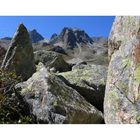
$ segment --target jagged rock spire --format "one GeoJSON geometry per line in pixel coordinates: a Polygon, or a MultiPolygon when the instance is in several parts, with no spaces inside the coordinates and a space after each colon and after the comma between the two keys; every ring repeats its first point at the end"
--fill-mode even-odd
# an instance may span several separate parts
{"type": "Polygon", "coordinates": [[[33,51],[32,43],[31,43],[29,35],[27,30],[25,26],[21,23],[18,27],[16,32],[15,33],[11,43],[8,49],[2,64],[1,68],[5,70],[13,71],[24,80],[26,80],[30,77],[32,76],[32,75],[35,71],[35,67],[33,51]]]}

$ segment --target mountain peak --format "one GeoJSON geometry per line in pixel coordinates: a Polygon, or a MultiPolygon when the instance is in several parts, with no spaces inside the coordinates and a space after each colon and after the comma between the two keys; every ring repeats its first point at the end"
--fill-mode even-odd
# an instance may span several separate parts
{"type": "Polygon", "coordinates": [[[55,32],[51,37],[51,39],[53,39],[57,37],[58,36],[55,32]]]}
{"type": "Polygon", "coordinates": [[[73,27],[64,27],[62,30],[62,32],[67,30],[72,31],[80,31],[82,30],[76,27],[72,28],[73,27]]]}
{"type": "Polygon", "coordinates": [[[72,49],[75,47],[77,47],[77,43],[80,44],[88,44],[88,43],[92,44],[93,42],[92,38],[89,37],[87,33],[83,30],[77,29],[79,28],[64,27],[61,32],[60,35],[54,36],[56,37],[51,38],[50,42],[53,44],[59,44],[57,43],[61,44],[62,43],[64,47],[72,49]]]}
{"type": "Polygon", "coordinates": [[[27,30],[23,23],[20,23],[17,29],[17,31],[20,30],[20,31],[25,30],[27,30]]]}
{"type": "Polygon", "coordinates": [[[36,29],[33,29],[33,30],[29,32],[29,33],[32,43],[35,43],[39,41],[44,40],[44,37],[39,33],[38,33],[36,29]]]}
{"type": "Polygon", "coordinates": [[[36,31],[38,30],[35,29],[31,30],[31,32],[38,32],[36,31]]]}

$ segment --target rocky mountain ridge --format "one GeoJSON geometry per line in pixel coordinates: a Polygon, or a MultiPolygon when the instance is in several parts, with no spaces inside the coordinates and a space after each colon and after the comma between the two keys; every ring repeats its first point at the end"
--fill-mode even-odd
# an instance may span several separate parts
{"type": "Polygon", "coordinates": [[[64,27],[66,28],[63,28],[60,34],[61,35],[53,34],[50,41],[50,44],[54,45],[58,45],[66,49],[72,49],[79,46],[76,45],[79,44],[92,44],[93,42],[93,41],[83,30],[72,28],[64,27]]]}
{"type": "MultiPolygon", "coordinates": [[[[59,35],[55,34],[53,34],[50,40],[46,39],[45,39],[34,29],[33,31],[29,31],[29,33],[32,43],[34,51],[43,50],[53,51],[64,54],[64,58],[68,63],[70,62],[75,63],[80,59],[81,61],[85,61],[88,63],[103,64],[108,65],[108,61],[107,52],[108,51],[107,46],[107,39],[103,37],[92,37],[94,38],[89,37],[87,33],[84,31],[76,28],[72,28],[66,27],[65,28],[64,27],[59,35]]],[[[1,46],[5,48],[6,51],[11,42],[10,40],[11,39],[6,37],[6,38],[1,39],[0,42],[1,46]]]]}

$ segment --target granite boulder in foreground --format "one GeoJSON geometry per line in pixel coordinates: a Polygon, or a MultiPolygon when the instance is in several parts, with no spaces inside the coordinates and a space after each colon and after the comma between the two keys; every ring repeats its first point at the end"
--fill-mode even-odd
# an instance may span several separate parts
{"type": "Polygon", "coordinates": [[[25,100],[30,106],[30,110],[35,117],[36,117],[37,123],[61,124],[86,124],[103,123],[103,114],[99,111],[93,106],[84,99],[77,91],[70,87],[65,84],[60,78],[55,75],[49,73],[44,66],[41,66],[37,72],[29,79],[25,82],[21,83],[16,86],[16,88],[21,90],[21,94],[25,100]]]}

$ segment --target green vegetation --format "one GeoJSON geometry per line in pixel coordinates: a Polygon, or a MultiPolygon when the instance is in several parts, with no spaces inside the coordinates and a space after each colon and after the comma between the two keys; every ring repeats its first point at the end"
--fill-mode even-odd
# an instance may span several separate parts
{"type": "MultiPolygon", "coordinates": [[[[118,110],[119,102],[119,98],[117,92],[113,91],[110,91],[108,94],[110,99],[109,99],[112,105],[112,111],[114,110],[114,111],[118,110]]],[[[113,113],[114,112],[112,112],[112,113],[113,113]]]]}
{"type": "Polygon", "coordinates": [[[130,67],[131,66],[131,62],[129,58],[126,58],[122,60],[122,64],[124,68],[125,66],[130,67]]]}
{"type": "Polygon", "coordinates": [[[27,106],[23,101],[19,94],[16,92],[14,87],[17,83],[21,81],[21,78],[16,76],[17,75],[13,72],[11,72],[0,70],[0,123],[2,124],[24,123],[30,123],[32,122],[32,118],[29,116],[28,115],[27,106]]]}
{"type": "Polygon", "coordinates": [[[138,115],[137,115],[136,119],[137,123],[140,123],[140,114],[138,115]]]}
{"type": "Polygon", "coordinates": [[[17,83],[21,81],[21,78],[17,76],[16,76],[15,72],[11,72],[2,70],[0,70],[0,94],[5,94],[9,92],[9,91],[14,92],[14,87],[17,83]]]}

